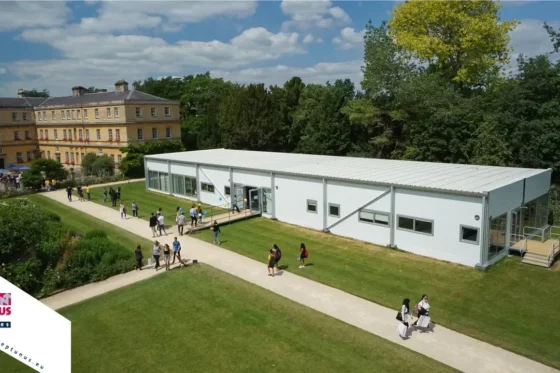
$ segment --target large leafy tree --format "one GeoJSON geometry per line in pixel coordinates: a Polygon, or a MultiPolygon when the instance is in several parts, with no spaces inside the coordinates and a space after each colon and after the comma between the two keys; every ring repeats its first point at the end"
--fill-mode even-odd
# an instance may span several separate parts
{"type": "Polygon", "coordinates": [[[120,170],[125,176],[132,177],[145,177],[144,160],[144,155],[167,153],[177,152],[186,150],[179,141],[151,141],[146,143],[131,145],[121,149],[121,152],[127,155],[122,160],[119,166],[120,170]]]}
{"type": "Polygon", "coordinates": [[[22,97],[44,97],[46,98],[50,96],[50,92],[46,89],[44,89],[40,91],[36,89],[31,89],[33,90],[25,90],[21,93],[22,97]]]}
{"type": "Polygon", "coordinates": [[[389,25],[390,33],[396,43],[414,57],[428,64],[431,69],[442,72],[450,79],[462,86],[467,87],[486,85],[498,76],[500,68],[509,62],[509,33],[516,25],[516,21],[500,21],[499,16],[500,4],[493,1],[428,1],[412,0],[395,7],[389,25]]]}

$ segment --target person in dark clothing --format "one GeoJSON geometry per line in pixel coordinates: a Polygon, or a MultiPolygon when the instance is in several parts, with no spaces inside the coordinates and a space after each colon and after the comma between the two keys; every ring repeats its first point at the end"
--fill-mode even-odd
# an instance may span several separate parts
{"type": "Polygon", "coordinates": [[[151,216],[149,220],[149,226],[151,229],[154,238],[156,235],[156,231],[158,223],[157,218],[154,214],[155,213],[151,213],[151,216]]]}
{"type": "Polygon", "coordinates": [[[234,195],[232,201],[233,201],[232,204],[232,211],[239,213],[240,213],[239,207],[238,206],[236,202],[237,198],[236,200],[236,195],[234,195]]]}
{"type": "Polygon", "coordinates": [[[121,190],[120,185],[118,188],[117,186],[116,198],[119,200],[121,200],[121,190]]]}
{"type": "Polygon", "coordinates": [[[275,264],[278,271],[278,262],[280,261],[282,254],[280,248],[275,244],[274,243],[273,247],[275,251],[275,264]]]}
{"type": "Polygon", "coordinates": [[[112,206],[115,207],[117,206],[117,192],[113,190],[112,194],[111,195],[112,206]]]}
{"type": "Polygon", "coordinates": [[[218,234],[221,233],[220,227],[218,225],[217,221],[214,221],[214,223],[212,227],[210,228],[213,232],[214,238],[214,243],[220,245],[221,243],[219,240],[218,234]]]}
{"type": "Polygon", "coordinates": [[[70,203],[72,200],[72,188],[73,187],[69,186],[66,188],[67,196],[70,203]]]}
{"type": "Polygon", "coordinates": [[[143,256],[140,245],[138,245],[135,251],[135,257],[137,262],[136,269],[137,270],[141,270],[142,268],[142,264],[143,256]]]}

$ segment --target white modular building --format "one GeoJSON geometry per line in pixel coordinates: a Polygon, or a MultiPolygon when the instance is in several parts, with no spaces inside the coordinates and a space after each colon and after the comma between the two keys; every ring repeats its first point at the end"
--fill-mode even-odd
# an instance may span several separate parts
{"type": "Polygon", "coordinates": [[[241,209],[249,209],[265,217],[380,245],[384,245],[421,255],[484,269],[502,258],[521,240],[528,229],[541,230],[546,229],[548,217],[548,195],[551,182],[551,170],[419,162],[361,158],[217,149],[145,156],[146,188],[222,207],[236,205],[241,209]]]}

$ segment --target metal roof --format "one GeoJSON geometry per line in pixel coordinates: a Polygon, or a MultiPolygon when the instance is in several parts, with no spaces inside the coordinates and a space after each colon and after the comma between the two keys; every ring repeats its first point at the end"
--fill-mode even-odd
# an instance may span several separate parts
{"type": "Polygon", "coordinates": [[[207,150],[149,155],[147,159],[171,161],[247,169],[259,171],[272,172],[369,183],[374,184],[401,186],[424,189],[483,195],[492,190],[535,175],[552,171],[548,170],[457,164],[451,164],[394,160],[301,154],[265,152],[222,149],[207,150]]]}

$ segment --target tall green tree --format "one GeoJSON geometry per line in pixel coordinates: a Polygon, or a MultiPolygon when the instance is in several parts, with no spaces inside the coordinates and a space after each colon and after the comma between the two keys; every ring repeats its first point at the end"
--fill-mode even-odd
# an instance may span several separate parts
{"type": "Polygon", "coordinates": [[[46,98],[50,96],[50,92],[46,89],[44,89],[40,91],[36,89],[31,89],[33,90],[25,90],[21,93],[22,97],[44,97],[46,98]]]}

